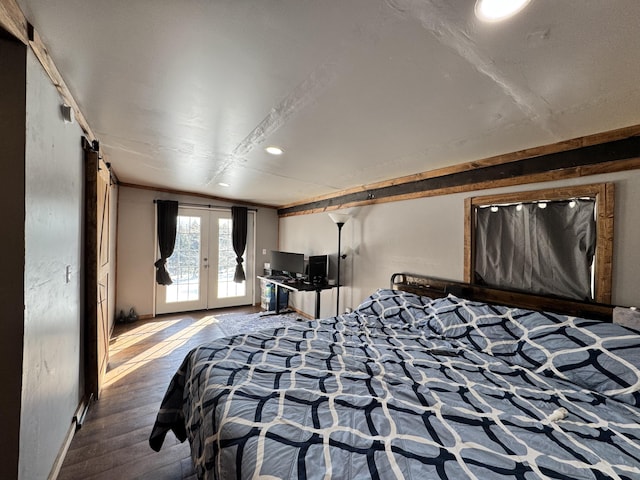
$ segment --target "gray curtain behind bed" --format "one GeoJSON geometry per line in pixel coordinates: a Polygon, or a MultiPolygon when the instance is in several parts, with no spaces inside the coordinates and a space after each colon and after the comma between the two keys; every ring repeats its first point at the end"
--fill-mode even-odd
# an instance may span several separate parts
{"type": "Polygon", "coordinates": [[[478,208],[475,242],[475,282],[491,286],[508,288],[584,300],[593,300],[591,271],[596,241],[595,201],[591,199],[546,202],[546,208],[540,208],[538,203],[527,203],[519,205],[506,205],[478,208]]]}

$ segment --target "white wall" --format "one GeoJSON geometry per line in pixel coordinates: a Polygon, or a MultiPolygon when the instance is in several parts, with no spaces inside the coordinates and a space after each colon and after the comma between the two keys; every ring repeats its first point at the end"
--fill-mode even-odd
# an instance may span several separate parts
{"type": "MultiPolygon", "coordinates": [[[[344,225],[342,235],[342,251],[348,255],[341,265],[342,286],[340,293],[341,310],[355,307],[377,288],[388,287],[392,273],[407,272],[463,281],[464,255],[464,198],[520,190],[535,190],[561,186],[607,182],[614,182],[616,187],[614,233],[613,303],[621,305],[640,305],[640,252],[637,247],[640,234],[640,170],[635,170],[570,180],[432,197],[352,208],[353,217],[344,225]]],[[[309,254],[331,254],[335,257],[337,250],[337,229],[326,213],[280,218],[280,249],[309,254]]],[[[307,313],[313,313],[313,295],[306,293],[296,293],[290,296],[290,303],[307,313]]],[[[321,317],[335,314],[335,291],[322,293],[321,317]]]]}
{"type": "MultiPolygon", "coordinates": [[[[182,195],[175,195],[151,190],[128,187],[120,187],[119,191],[118,216],[116,316],[122,309],[126,314],[132,306],[139,315],[152,315],[154,311],[155,269],[153,265],[156,260],[157,246],[155,236],[155,208],[154,199],[173,200],[190,203],[232,206],[233,202],[226,202],[182,195]]],[[[270,208],[258,208],[256,216],[256,272],[261,272],[265,261],[269,262],[269,252],[277,247],[278,239],[278,225],[277,210],[270,208]],[[267,254],[263,255],[265,249],[267,254]]],[[[255,281],[256,303],[260,300],[259,282],[255,281]]]]}
{"type": "Polygon", "coordinates": [[[19,475],[21,479],[47,478],[66,437],[81,396],[80,387],[81,286],[83,175],[82,131],[77,124],[65,124],[60,111],[62,100],[32,51],[28,50],[27,62],[26,143],[25,175],[26,179],[25,262],[25,299],[23,373],[19,475]],[[70,281],[65,281],[67,265],[71,271],[70,281]]]}

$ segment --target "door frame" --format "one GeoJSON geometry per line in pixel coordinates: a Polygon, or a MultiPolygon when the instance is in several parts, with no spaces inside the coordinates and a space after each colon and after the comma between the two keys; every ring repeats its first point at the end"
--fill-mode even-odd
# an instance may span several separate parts
{"type": "MultiPolygon", "coordinates": [[[[245,248],[244,263],[246,278],[246,287],[249,292],[246,296],[249,303],[236,303],[232,300],[239,297],[230,297],[229,301],[213,306],[212,307],[207,299],[203,308],[188,308],[184,310],[177,310],[174,312],[158,312],[158,302],[159,288],[158,284],[154,281],[153,286],[153,316],[164,314],[185,312],[190,311],[205,310],[238,306],[249,304],[255,304],[256,293],[255,280],[256,261],[257,221],[257,211],[249,209],[248,213],[250,226],[249,233],[251,237],[247,236],[247,245],[252,241],[252,249],[245,248]]],[[[201,210],[208,215],[212,212],[216,211],[230,214],[231,206],[227,207],[195,204],[187,203],[180,203],[179,208],[178,215],[180,215],[180,208],[188,210],[201,210]]],[[[157,231],[157,214],[155,215],[154,242],[154,250],[155,258],[159,258],[157,231]]],[[[207,286],[203,291],[204,295],[208,296],[212,287],[208,281],[207,286]]],[[[209,221],[207,221],[207,236],[210,236],[211,226],[209,221]]],[[[211,270],[211,262],[209,261],[207,266],[207,270],[211,270]]],[[[201,251],[201,264],[203,255],[201,251]]]]}
{"type": "Polygon", "coordinates": [[[84,398],[85,405],[99,398],[108,364],[109,342],[111,331],[111,320],[114,316],[114,304],[111,297],[115,292],[110,291],[111,278],[115,272],[115,258],[112,258],[111,237],[111,229],[115,227],[114,219],[111,217],[113,196],[112,179],[110,167],[102,158],[97,142],[91,143],[83,136],[83,145],[85,161],[84,177],[85,181],[84,214],[84,257],[83,262],[84,272],[84,319],[82,331],[83,364],[84,398]],[[102,204],[103,212],[97,211],[102,204]]]}
{"type": "MultiPolygon", "coordinates": [[[[178,210],[178,217],[183,216],[191,216],[200,218],[200,239],[201,243],[198,261],[200,278],[199,281],[199,296],[197,300],[176,302],[171,304],[177,308],[161,308],[172,306],[166,303],[159,305],[162,297],[165,293],[166,286],[154,282],[154,312],[157,314],[166,314],[190,311],[194,311],[206,309],[206,290],[203,289],[203,275],[207,274],[204,262],[205,253],[202,249],[202,243],[203,235],[209,236],[209,215],[208,210],[191,206],[179,205],[178,210]]],[[[160,256],[158,241],[157,228],[154,242],[156,259],[160,256]]],[[[157,211],[156,213],[156,225],[157,223],[157,211]]],[[[179,230],[179,221],[177,224],[179,230]]]]}
{"type": "MultiPolygon", "coordinates": [[[[249,303],[238,303],[234,301],[237,297],[226,297],[222,299],[218,298],[216,293],[217,305],[211,306],[208,301],[208,309],[223,308],[251,304],[255,304],[255,273],[256,267],[255,263],[256,255],[256,233],[257,219],[256,212],[252,211],[248,211],[248,225],[247,246],[245,249],[244,256],[245,286],[247,292],[245,297],[249,303]],[[252,242],[252,249],[248,248],[249,242],[252,242]]],[[[214,288],[218,287],[218,276],[213,283],[215,287],[209,284],[207,295],[209,296],[214,288]]],[[[216,209],[230,214],[230,210],[216,209]]]]}

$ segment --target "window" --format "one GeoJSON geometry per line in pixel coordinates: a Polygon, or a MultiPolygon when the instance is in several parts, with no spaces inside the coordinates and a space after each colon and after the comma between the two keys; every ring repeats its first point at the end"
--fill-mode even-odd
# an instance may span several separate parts
{"type": "Polygon", "coordinates": [[[465,203],[465,281],[476,284],[604,303],[611,302],[611,280],[614,192],[613,184],[597,184],[536,191],[468,198],[465,203]]]}
{"type": "Polygon", "coordinates": [[[201,247],[200,243],[201,229],[201,219],[196,216],[178,215],[174,253],[167,260],[167,268],[173,281],[171,285],[166,286],[166,302],[171,303],[197,300],[200,296],[200,269],[201,247]]]}

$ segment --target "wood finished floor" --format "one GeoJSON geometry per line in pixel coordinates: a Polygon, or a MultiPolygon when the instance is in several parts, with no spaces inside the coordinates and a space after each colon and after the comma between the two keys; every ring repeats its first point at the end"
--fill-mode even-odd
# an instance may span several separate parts
{"type": "Polygon", "coordinates": [[[58,480],[97,479],[196,480],[190,457],[188,442],[180,444],[170,432],[160,453],[155,452],[148,446],[148,438],[159,406],[171,378],[189,350],[200,343],[224,336],[222,330],[211,317],[219,314],[260,311],[256,306],[174,315],[164,315],[154,319],[116,326],[110,346],[110,358],[105,387],[99,400],[92,405],[81,429],[76,432],[59,474],[58,480]]]}

